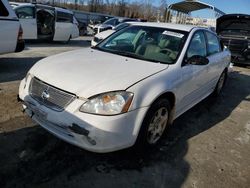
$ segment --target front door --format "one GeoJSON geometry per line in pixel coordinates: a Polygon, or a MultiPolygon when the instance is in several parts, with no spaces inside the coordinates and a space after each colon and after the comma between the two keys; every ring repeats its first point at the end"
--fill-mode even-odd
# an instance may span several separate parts
{"type": "Polygon", "coordinates": [[[37,24],[35,12],[35,6],[31,6],[27,5],[28,6],[24,5],[26,6],[17,7],[15,10],[16,13],[18,17],[22,27],[23,31],[23,38],[26,39],[37,39],[37,24]]]}
{"type": "MultiPolygon", "coordinates": [[[[178,96],[180,96],[177,102],[180,104],[177,105],[176,114],[177,116],[191,107],[201,100],[206,94],[206,86],[208,78],[208,73],[207,75],[209,65],[200,65],[184,64],[181,68],[181,72],[182,82],[179,87],[180,89],[177,91],[179,92],[178,96]]],[[[189,47],[187,51],[185,59],[188,59],[195,55],[206,57],[207,54],[206,49],[206,42],[205,37],[203,31],[197,31],[193,36],[190,42],[189,47]]]]}

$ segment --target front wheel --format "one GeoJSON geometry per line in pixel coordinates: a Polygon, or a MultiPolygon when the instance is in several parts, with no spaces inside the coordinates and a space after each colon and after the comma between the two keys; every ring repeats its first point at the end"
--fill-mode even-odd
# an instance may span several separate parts
{"type": "Polygon", "coordinates": [[[142,126],[140,131],[136,142],[135,147],[140,148],[140,149],[149,147],[157,144],[161,139],[165,132],[166,128],[170,123],[170,108],[169,101],[166,99],[159,99],[152,105],[146,115],[146,116],[143,121],[142,126]]]}

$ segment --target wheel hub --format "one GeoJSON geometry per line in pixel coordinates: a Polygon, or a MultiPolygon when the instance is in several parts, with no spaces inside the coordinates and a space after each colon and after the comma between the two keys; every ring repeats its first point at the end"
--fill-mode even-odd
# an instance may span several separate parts
{"type": "Polygon", "coordinates": [[[148,131],[147,140],[149,144],[155,144],[161,137],[165,129],[168,119],[168,112],[167,108],[163,107],[159,109],[155,112],[155,113],[151,120],[151,122],[149,126],[148,131]]]}

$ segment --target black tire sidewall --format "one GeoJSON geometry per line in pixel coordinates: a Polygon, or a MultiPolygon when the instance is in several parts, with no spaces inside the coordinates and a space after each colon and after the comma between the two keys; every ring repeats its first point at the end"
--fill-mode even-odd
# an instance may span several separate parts
{"type": "Polygon", "coordinates": [[[224,70],[220,76],[218,81],[216,85],[216,87],[213,94],[216,96],[219,96],[225,85],[227,77],[226,70],[224,70]],[[221,87],[219,91],[218,88],[219,82],[221,78],[224,74],[224,80],[222,88],[221,87]]]}
{"type": "Polygon", "coordinates": [[[164,135],[169,124],[170,120],[170,114],[171,110],[169,101],[168,100],[163,98],[164,99],[160,99],[154,102],[148,111],[145,117],[141,126],[141,128],[136,141],[135,146],[137,148],[145,149],[153,146],[157,145],[164,135]],[[154,144],[152,144],[148,143],[147,138],[149,125],[152,118],[155,114],[156,111],[162,107],[166,107],[168,111],[168,121],[166,126],[164,132],[159,140],[154,144]]]}

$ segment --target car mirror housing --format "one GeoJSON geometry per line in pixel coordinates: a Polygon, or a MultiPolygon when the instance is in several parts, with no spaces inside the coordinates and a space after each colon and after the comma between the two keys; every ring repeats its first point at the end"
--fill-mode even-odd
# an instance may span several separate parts
{"type": "Polygon", "coordinates": [[[196,65],[207,65],[209,62],[208,58],[198,55],[195,55],[187,59],[187,64],[196,65]]]}

